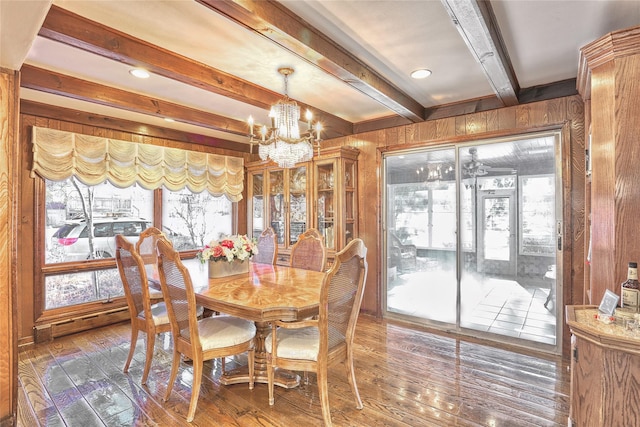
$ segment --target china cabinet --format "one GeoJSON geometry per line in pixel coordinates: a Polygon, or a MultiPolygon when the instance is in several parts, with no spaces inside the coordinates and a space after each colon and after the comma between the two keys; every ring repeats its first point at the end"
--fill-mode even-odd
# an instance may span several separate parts
{"type": "Polygon", "coordinates": [[[314,205],[314,220],[313,225],[323,235],[325,245],[330,253],[341,250],[350,240],[357,236],[357,161],[358,151],[350,147],[341,147],[334,150],[327,150],[314,159],[314,193],[313,197],[314,205]]]}
{"type": "Polygon", "coordinates": [[[291,169],[274,168],[266,167],[264,163],[248,165],[248,227],[253,237],[258,237],[266,227],[272,227],[277,236],[278,254],[287,255],[290,248],[297,240],[298,236],[307,229],[310,217],[308,196],[309,190],[309,164],[302,163],[291,169]]]}
{"type": "Polygon", "coordinates": [[[278,237],[278,264],[287,264],[291,248],[300,234],[309,228],[316,228],[323,236],[329,259],[357,235],[357,158],[359,151],[352,147],[336,147],[322,150],[311,162],[301,163],[290,169],[283,169],[270,162],[255,162],[247,164],[247,173],[248,229],[253,237],[258,237],[265,227],[272,227],[278,237]]]}

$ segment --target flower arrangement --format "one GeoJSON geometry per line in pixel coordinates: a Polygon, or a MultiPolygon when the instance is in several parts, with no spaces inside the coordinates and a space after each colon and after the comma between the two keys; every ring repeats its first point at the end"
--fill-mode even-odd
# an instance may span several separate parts
{"type": "Polygon", "coordinates": [[[251,239],[244,235],[232,235],[218,241],[212,241],[198,252],[198,257],[202,263],[210,260],[215,261],[225,260],[231,262],[238,260],[243,261],[258,253],[258,248],[255,239],[251,239]]]}

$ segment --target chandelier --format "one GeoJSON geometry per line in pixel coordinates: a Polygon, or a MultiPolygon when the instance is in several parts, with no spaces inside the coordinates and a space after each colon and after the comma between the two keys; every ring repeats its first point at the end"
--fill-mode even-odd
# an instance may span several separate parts
{"type": "Polygon", "coordinates": [[[308,128],[302,135],[299,128],[300,108],[296,102],[288,97],[288,77],[295,71],[291,68],[281,68],[277,71],[284,76],[284,92],[285,96],[272,106],[269,114],[270,120],[270,128],[265,125],[261,127],[259,136],[254,134],[254,119],[250,116],[248,120],[250,135],[250,140],[252,151],[254,144],[258,144],[258,154],[262,160],[271,160],[283,168],[293,168],[296,163],[310,161],[313,156],[313,148],[319,148],[320,138],[322,127],[320,123],[312,124],[312,113],[307,109],[305,116],[308,128]]]}
{"type": "Polygon", "coordinates": [[[415,171],[418,177],[418,178],[423,184],[432,189],[440,188],[442,181],[450,180],[450,176],[453,171],[453,166],[448,166],[444,167],[440,164],[436,164],[433,168],[429,166],[425,167],[421,167],[415,171]]]}

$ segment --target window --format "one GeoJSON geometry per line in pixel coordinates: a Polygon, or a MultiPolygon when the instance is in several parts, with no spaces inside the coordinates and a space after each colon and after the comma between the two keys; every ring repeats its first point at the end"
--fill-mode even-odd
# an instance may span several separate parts
{"type": "MultiPolygon", "coordinates": [[[[137,184],[127,188],[118,188],[107,182],[94,186],[86,186],[74,177],[61,182],[45,180],[46,215],[45,220],[45,264],[75,263],[115,257],[115,235],[122,234],[135,243],[141,232],[152,225],[153,211],[153,191],[144,189],[137,184]]],[[[233,223],[233,203],[223,196],[215,197],[208,192],[194,193],[187,189],[171,191],[162,188],[162,205],[155,208],[162,209],[162,228],[177,249],[183,251],[199,249],[212,240],[232,233],[233,223]]],[[[77,271],[76,264],[70,264],[68,273],[45,275],[45,310],[102,300],[107,300],[125,295],[117,268],[77,271]]]]}
{"type": "Polygon", "coordinates": [[[522,176],[519,181],[521,199],[520,234],[520,253],[524,255],[542,255],[546,256],[555,254],[555,237],[554,233],[555,211],[555,190],[554,175],[539,175],[537,176],[522,176]]]}
{"type": "Polygon", "coordinates": [[[394,196],[394,213],[395,235],[404,244],[411,244],[420,248],[455,249],[456,243],[456,204],[455,181],[451,182],[442,182],[434,187],[426,186],[422,183],[396,185],[392,192],[394,196]]]}
{"type": "Polygon", "coordinates": [[[87,186],[75,178],[70,178],[64,181],[45,180],[45,203],[46,207],[45,226],[45,263],[50,264],[106,258],[113,258],[115,254],[115,234],[123,234],[135,242],[142,230],[150,226],[153,215],[153,195],[151,190],[144,189],[137,185],[126,188],[118,188],[107,182],[94,186],[87,186]],[[91,232],[90,224],[94,225],[91,232]]]}
{"type": "MultiPolygon", "coordinates": [[[[178,250],[194,252],[212,239],[231,232],[235,224],[233,202],[241,199],[244,186],[243,158],[155,145],[80,134],[32,126],[33,155],[32,176],[40,176],[44,185],[37,185],[35,205],[44,206],[41,227],[43,260],[41,290],[36,290],[37,312],[83,304],[90,310],[100,305],[86,303],[107,301],[119,296],[118,304],[123,304],[123,289],[114,258],[116,253],[115,236],[120,233],[135,244],[141,232],[153,225],[163,228],[178,250]],[[188,185],[200,194],[180,189],[188,185]],[[210,192],[226,196],[213,197],[210,192]]],[[[50,314],[55,317],[65,317],[65,309],[50,314]]]]}
{"type": "Polygon", "coordinates": [[[221,237],[233,234],[232,203],[225,196],[213,197],[206,191],[195,193],[186,188],[180,191],[173,191],[163,190],[163,214],[162,218],[163,230],[168,236],[177,250],[187,250],[200,249],[212,240],[216,240],[221,237]]]}

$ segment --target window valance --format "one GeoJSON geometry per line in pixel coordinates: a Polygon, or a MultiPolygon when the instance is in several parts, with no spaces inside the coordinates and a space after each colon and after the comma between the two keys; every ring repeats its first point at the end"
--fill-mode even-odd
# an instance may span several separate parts
{"type": "Polygon", "coordinates": [[[241,200],[244,182],[244,162],[241,158],[179,149],[124,141],[38,127],[32,127],[33,158],[32,177],[36,174],[46,179],[59,181],[64,180],[74,175],[86,185],[97,185],[107,180],[118,187],[127,187],[137,183],[146,189],[154,189],[162,186],[175,192],[185,187],[196,193],[207,189],[212,195],[224,195],[233,202],[241,200]]]}

